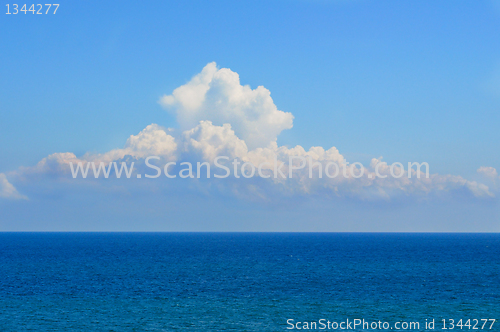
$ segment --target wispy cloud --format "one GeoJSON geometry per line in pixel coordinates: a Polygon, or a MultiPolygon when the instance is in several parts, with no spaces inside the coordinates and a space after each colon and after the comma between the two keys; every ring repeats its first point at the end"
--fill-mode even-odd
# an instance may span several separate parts
{"type": "Polygon", "coordinates": [[[8,180],[5,174],[4,173],[0,173],[0,198],[13,199],[27,199],[27,197],[23,195],[20,194],[16,189],[8,180]]]}

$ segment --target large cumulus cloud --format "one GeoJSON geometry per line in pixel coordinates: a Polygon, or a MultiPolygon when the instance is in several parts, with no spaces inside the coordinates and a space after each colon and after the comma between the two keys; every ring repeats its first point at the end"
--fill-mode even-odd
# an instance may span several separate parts
{"type": "Polygon", "coordinates": [[[231,124],[232,128],[238,137],[245,141],[250,149],[267,146],[271,142],[275,142],[278,136],[283,130],[293,128],[293,114],[278,110],[270,95],[270,91],[262,86],[252,89],[247,85],[242,87],[238,74],[226,68],[218,69],[215,63],[209,63],[203,68],[202,72],[192,78],[190,82],[175,89],[172,94],[163,96],[159,103],[175,114],[178,122],[183,130],[191,129],[201,121],[208,120],[217,125],[231,124]]]}
{"type": "MultiPolygon", "coordinates": [[[[262,166],[262,172],[267,178],[258,177],[243,181],[232,177],[227,181],[218,183],[212,187],[226,189],[243,197],[257,197],[265,200],[293,195],[332,197],[353,197],[364,200],[382,200],[389,201],[397,197],[424,198],[454,192],[465,192],[476,198],[490,198],[495,196],[491,188],[484,184],[453,175],[431,174],[429,178],[417,178],[414,170],[396,169],[397,178],[392,176],[389,168],[380,158],[374,159],[366,167],[364,174],[353,175],[347,170],[349,163],[336,147],[311,147],[308,151],[299,145],[294,147],[278,146],[277,137],[283,130],[292,128],[293,116],[277,109],[268,90],[261,86],[255,89],[240,84],[238,74],[226,68],[218,69],[215,63],[210,63],[188,82],[161,98],[160,103],[171,111],[177,118],[181,131],[176,135],[156,124],[151,124],[139,133],[128,138],[123,147],[101,154],[86,154],[78,157],[71,152],[51,154],[32,167],[23,167],[11,173],[12,178],[19,180],[47,176],[63,179],[71,179],[70,164],[94,162],[108,164],[114,161],[122,161],[131,158],[140,164],[149,156],[160,156],[159,164],[175,161],[205,161],[212,164],[219,155],[262,166]],[[287,176],[289,157],[295,157],[296,165],[304,163],[304,167],[293,172],[293,178],[273,177],[278,165],[287,176]],[[325,176],[327,165],[333,162],[339,167],[339,176],[332,178],[325,176]],[[379,178],[375,173],[376,168],[381,175],[387,178],[379,178]]],[[[498,175],[495,169],[482,167],[478,172],[497,181],[498,175]]],[[[3,183],[2,190],[12,192],[12,188],[3,183]]],[[[209,181],[219,181],[213,178],[209,181]]],[[[194,187],[203,190],[207,188],[194,187]]]]}

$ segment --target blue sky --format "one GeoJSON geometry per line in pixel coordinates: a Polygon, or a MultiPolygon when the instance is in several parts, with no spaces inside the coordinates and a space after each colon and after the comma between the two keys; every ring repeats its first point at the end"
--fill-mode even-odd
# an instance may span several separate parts
{"type": "Polygon", "coordinates": [[[448,174],[483,183],[493,192],[500,180],[483,179],[476,171],[483,166],[500,169],[500,4],[494,1],[422,2],[384,1],[275,1],[157,2],[143,3],[123,1],[119,3],[62,2],[56,15],[2,15],[0,22],[0,142],[0,171],[27,199],[0,199],[0,230],[175,230],[456,231],[500,231],[500,210],[497,197],[484,200],[458,193],[442,197],[393,199],[389,202],[367,202],[358,198],[284,198],[277,203],[264,203],[220,193],[201,194],[179,182],[170,190],[139,195],[136,187],[129,188],[127,198],[105,191],[63,186],[60,179],[22,180],[13,173],[21,167],[32,167],[52,153],[70,152],[80,157],[86,153],[102,153],[123,147],[130,135],[136,135],[152,123],[181,131],[176,115],[163,109],[158,100],[188,82],[210,62],[239,74],[241,84],[268,89],[277,108],[294,115],[293,128],[280,132],[277,142],[279,146],[336,147],[345,158],[369,164],[371,159],[383,156],[386,162],[428,161],[432,173],[448,174]]]}

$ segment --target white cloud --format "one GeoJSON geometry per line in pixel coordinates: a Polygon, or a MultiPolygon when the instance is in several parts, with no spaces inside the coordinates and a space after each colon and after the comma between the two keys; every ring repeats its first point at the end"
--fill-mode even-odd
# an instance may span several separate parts
{"type": "Polygon", "coordinates": [[[59,176],[60,174],[64,174],[68,170],[67,167],[71,161],[74,165],[79,162],[84,162],[84,160],[77,158],[75,154],[67,152],[65,153],[55,153],[48,156],[39,161],[35,166],[31,167],[21,167],[15,174],[21,177],[32,176],[36,176],[41,174],[48,175],[59,176]]]}
{"type": "Polygon", "coordinates": [[[17,199],[27,199],[27,197],[23,195],[20,194],[16,189],[7,179],[4,173],[0,173],[0,198],[17,199]]]}
{"type": "MultiPolygon", "coordinates": [[[[396,167],[394,174],[402,172],[402,176],[398,178],[391,176],[390,167],[381,163],[381,159],[373,159],[362,176],[355,178],[350,174],[350,165],[345,164],[346,160],[336,147],[332,147],[326,150],[322,147],[312,147],[307,151],[301,146],[290,148],[272,143],[267,147],[248,150],[245,141],[238,137],[228,123],[217,127],[209,121],[201,121],[197,126],[184,132],[175,139],[157,125],[150,125],[138,134],[129,138],[123,149],[118,149],[102,154],[87,154],[78,159],[73,153],[55,153],[41,160],[36,166],[29,168],[20,168],[15,174],[22,177],[44,174],[49,175],[69,176],[69,163],[108,162],[119,160],[128,155],[140,160],[153,154],[159,156],[166,162],[176,160],[192,160],[213,162],[217,156],[226,156],[232,159],[237,158],[243,162],[250,162],[256,166],[264,163],[263,173],[271,176],[262,188],[263,182],[247,184],[237,180],[225,182],[235,194],[245,198],[254,195],[267,198],[266,190],[274,195],[319,195],[337,197],[352,197],[364,200],[389,200],[403,196],[421,198],[433,193],[443,193],[464,190],[479,198],[495,197],[488,186],[474,181],[469,181],[459,176],[432,174],[427,179],[423,174],[419,179],[412,169],[412,177],[408,179],[408,172],[396,167]],[[293,179],[274,178],[275,163],[282,164],[282,172],[288,177],[289,157],[305,157],[306,163],[304,168],[293,171],[293,179]],[[338,176],[330,179],[326,174],[327,164],[333,162],[339,165],[338,176]],[[387,178],[377,178],[374,167],[378,167],[379,174],[387,178]],[[308,164],[312,165],[311,178],[308,164]],[[319,177],[319,167],[322,171],[322,178],[319,177]]],[[[299,159],[295,159],[295,167],[302,163],[299,159]]],[[[335,168],[329,168],[329,174],[335,173],[335,168]]],[[[487,174],[493,174],[493,170],[488,170],[487,174]]]]}
{"type": "Polygon", "coordinates": [[[124,148],[120,149],[115,149],[102,154],[95,154],[87,153],[78,159],[75,154],[69,152],[52,154],[38,162],[36,166],[32,167],[22,167],[17,171],[13,173],[20,178],[25,178],[29,176],[35,176],[43,174],[56,176],[70,173],[70,162],[74,165],[81,163],[85,166],[87,162],[92,162],[97,163],[102,162],[106,164],[110,162],[119,160],[128,155],[138,159],[150,156],[159,156],[167,161],[176,160],[177,156],[177,144],[173,136],[167,134],[165,130],[157,124],[150,124],[137,135],[131,135],[126,142],[124,148]]]}
{"type": "Polygon", "coordinates": [[[477,173],[483,176],[483,178],[494,191],[496,191],[500,190],[500,178],[498,173],[496,169],[492,167],[488,167],[482,166],[477,171],[477,173]]]}
{"type": "Polygon", "coordinates": [[[106,163],[123,158],[127,155],[137,158],[144,158],[148,156],[160,156],[168,160],[175,160],[176,158],[177,144],[173,136],[167,134],[163,128],[156,124],[150,124],[137,135],[131,135],[127,140],[124,148],[110,151],[104,154],[87,154],[82,158],[87,161],[101,161],[106,163]]]}
{"type": "Polygon", "coordinates": [[[244,141],[238,138],[232,129],[230,124],[225,124],[222,126],[215,126],[209,121],[202,121],[195,128],[183,132],[184,152],[189,153],[194,153],[199,155],[205,160],[212,161],[218,156],[226,156],[233,159],[238,157],[241,158],[247,155],[248,149],[244,141]]]}
{"type": "MultiPolygon", "coordinates": [[[[156,124],[149,125],[137,135],[130,136],[123,147],[101,154],[87,154],[78,158],[72,153],[55,153],[43,159],[34,167],[22,168],[12,174],[21,178],[29,176],[50,175],[68,177],[70,163],[102,162],[107,163],[130,156],[136,159],[143,159],[149,156],[160,156],[163,162],[192,160],[213,162],[217,156],[224,156],[257,165],[267,163],[263,168],[265,175],[274,175],[274,163],[283,164],[282,173],[288,174],[289,157],[303,157],[308,161],[303,169],[293,171],[293,179],[273,178],[255,179],[250,182],[231,180],[217,183],[214,187],[227,186],[228,190],[242,197],[257,197],[264,198],[294,195],[312,195],[338,197],[352,197],[364,200],[391,200],[398,197],[420,198],[455,191],[464,191],[478,198],[486,198],[495,196],[485,184],[467,180],[459,176],[431,174],[429,178],[417,178],[414,169],[408,179],[408,171],[396,169],[395,174],[403,173],[399,179],[391,176],[390,168],[379,159],[373,159],[363,175],[358,178],[353,177],[345,164],[346,160],[336,147],[325,148],[317,146],[306,150],[300,145],[294,147],[278,146],[276,138],[281,131],[292,127],[293,116],[276,108],[267,89],[260,87],[254,90],[247,86],[241,86],[238,74],[228,69],[217,69],[215,63],[210,63],[188,83],[174,90],[172,95],[162,97],[161,103],[174,111],[184,131],[176,137],[167,134],[167,130],[156,124]],[[325,175],[327,164],[332,162],[339,165],[339,175],[333,179],[325,175]],[[378,178],[375,173],[375,167],[387,178],[378,178]],[[310,178],[309,162],[313,167],[310,178]],[[319,177],[319,168],[322,168],[322,178],[319,177]]],[[[478,172],[488,177],[497,178],[498,174],[493,167],[481,167],[478,172]]],[[[297,158],[295,167],[302,163],[297,158]]],[[[330,174],[335,173],[332,167],[330,174]]]]}
{"type": "Polygon", "coordinates": [[[293,128],[293,114],[278,110],[270,95],[270,91],[262,86],[252,90],[248,85],[242,87],[238,74],[226,68],[218,69],[215,63],[209,63],[199,74],[192,78],[190,82],[175,89],[172,94],[163,96],[158,102],[175,114],[182,130],[188,130],[198,125],[200,121],[208,120],[217,125],[230,124],[236,135],[246,142],[249,149],[267,146],[271,143],[276,141],[277,137],[283,130],[293,128]]]}
{"type": "MultiPolygon", "coordinates": [[[[278,164],[283,163],[282,172],[288,176],[288,164],[290,156],[303,157],[308,161],[303,169],[293,171],[293,179],[276,178],[272,176],[269,180],[288,193],[307,194],[330,194],[336,196],[343,196],[356,197],[364,199],[381,199],[388,200],[396,196],[418,196],[423,197],[431,193],[446,192],[461,190],[466,190],[476,197],[494,197],[488,186],[474,181],[469,181],[459,176],[432,174],[427,179],[423,174],[418,179],[416,175],[416,171],[412,169],[412,177],[408,179],[408,172],[402,169],[403,175],[397,178],[391,176],[389,166],[381,164],[378,168],[379,174],[388,176],[383,179],[377,177],[375,173],[375,167],[382,159],[373,159],[369,167],[365,169],[365,174],[359,178],[355,178],[350,175],[349,166],[343,165],[346,161],[335,146],[326,150],[322,147],[312,147],[307,151],[301,146],[290,148],[272,143],[267,147],[248,151],[244,141],[236,136],[230,125],[216,126],[209,121],[202,121],[198,126],[183,133],[184,153],[195,154],[203,160],[212,162],[218,156],[227,156],[231,158],[238,158],[245,162],[250,162],[257,166],[266,162],[263,168],[265,174],[274,175],[275,157],[278,164]],[[330,161],[340,165],[339,176],[332,179],[325,175],[326,166],[330,161]],[[309,162],[313,165],[312,179],[309,174],[309,162]],[[322,178],[319,178],[318,163],[321,164],[322,178]]],[[[395,174],[399,174],[400,170],[396,167],[395,174]]],[[[296,167],[301,162],[297,159],[296,167]]],[[[334,172],[332,167],[330,174],[334,172]]]]}
{"type": "Polygon", "coordinates": [[[482,166],[476,171],[480,174],[492,180],[494,180],[498,178],[498,174],[496,169],[492,167],[488,167],[482,166]]]}

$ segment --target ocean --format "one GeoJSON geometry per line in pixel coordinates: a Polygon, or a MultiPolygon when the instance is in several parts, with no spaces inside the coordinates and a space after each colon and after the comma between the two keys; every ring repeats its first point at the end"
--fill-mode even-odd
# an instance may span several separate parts
{"type": "MultiPolygon", "coordinates": [[[[382,322],[394,329],[397,322],[414,330],[442,330],[453,325],[455,330],[481,329],[500,332],[500,234],[320,233],[0,233],[0,331],[288,331],[309,328],[320,330],[327,321],[329,330],[342,330],[340,324],[364,319],[367,323],[382,322]],[[411,328],[408,322],[419,323],[411,328]]],[[[354,330],[373,330],[360,326],[354,330]]],[[[355,329],[344,324],[344,329],[355,329]]]]}

